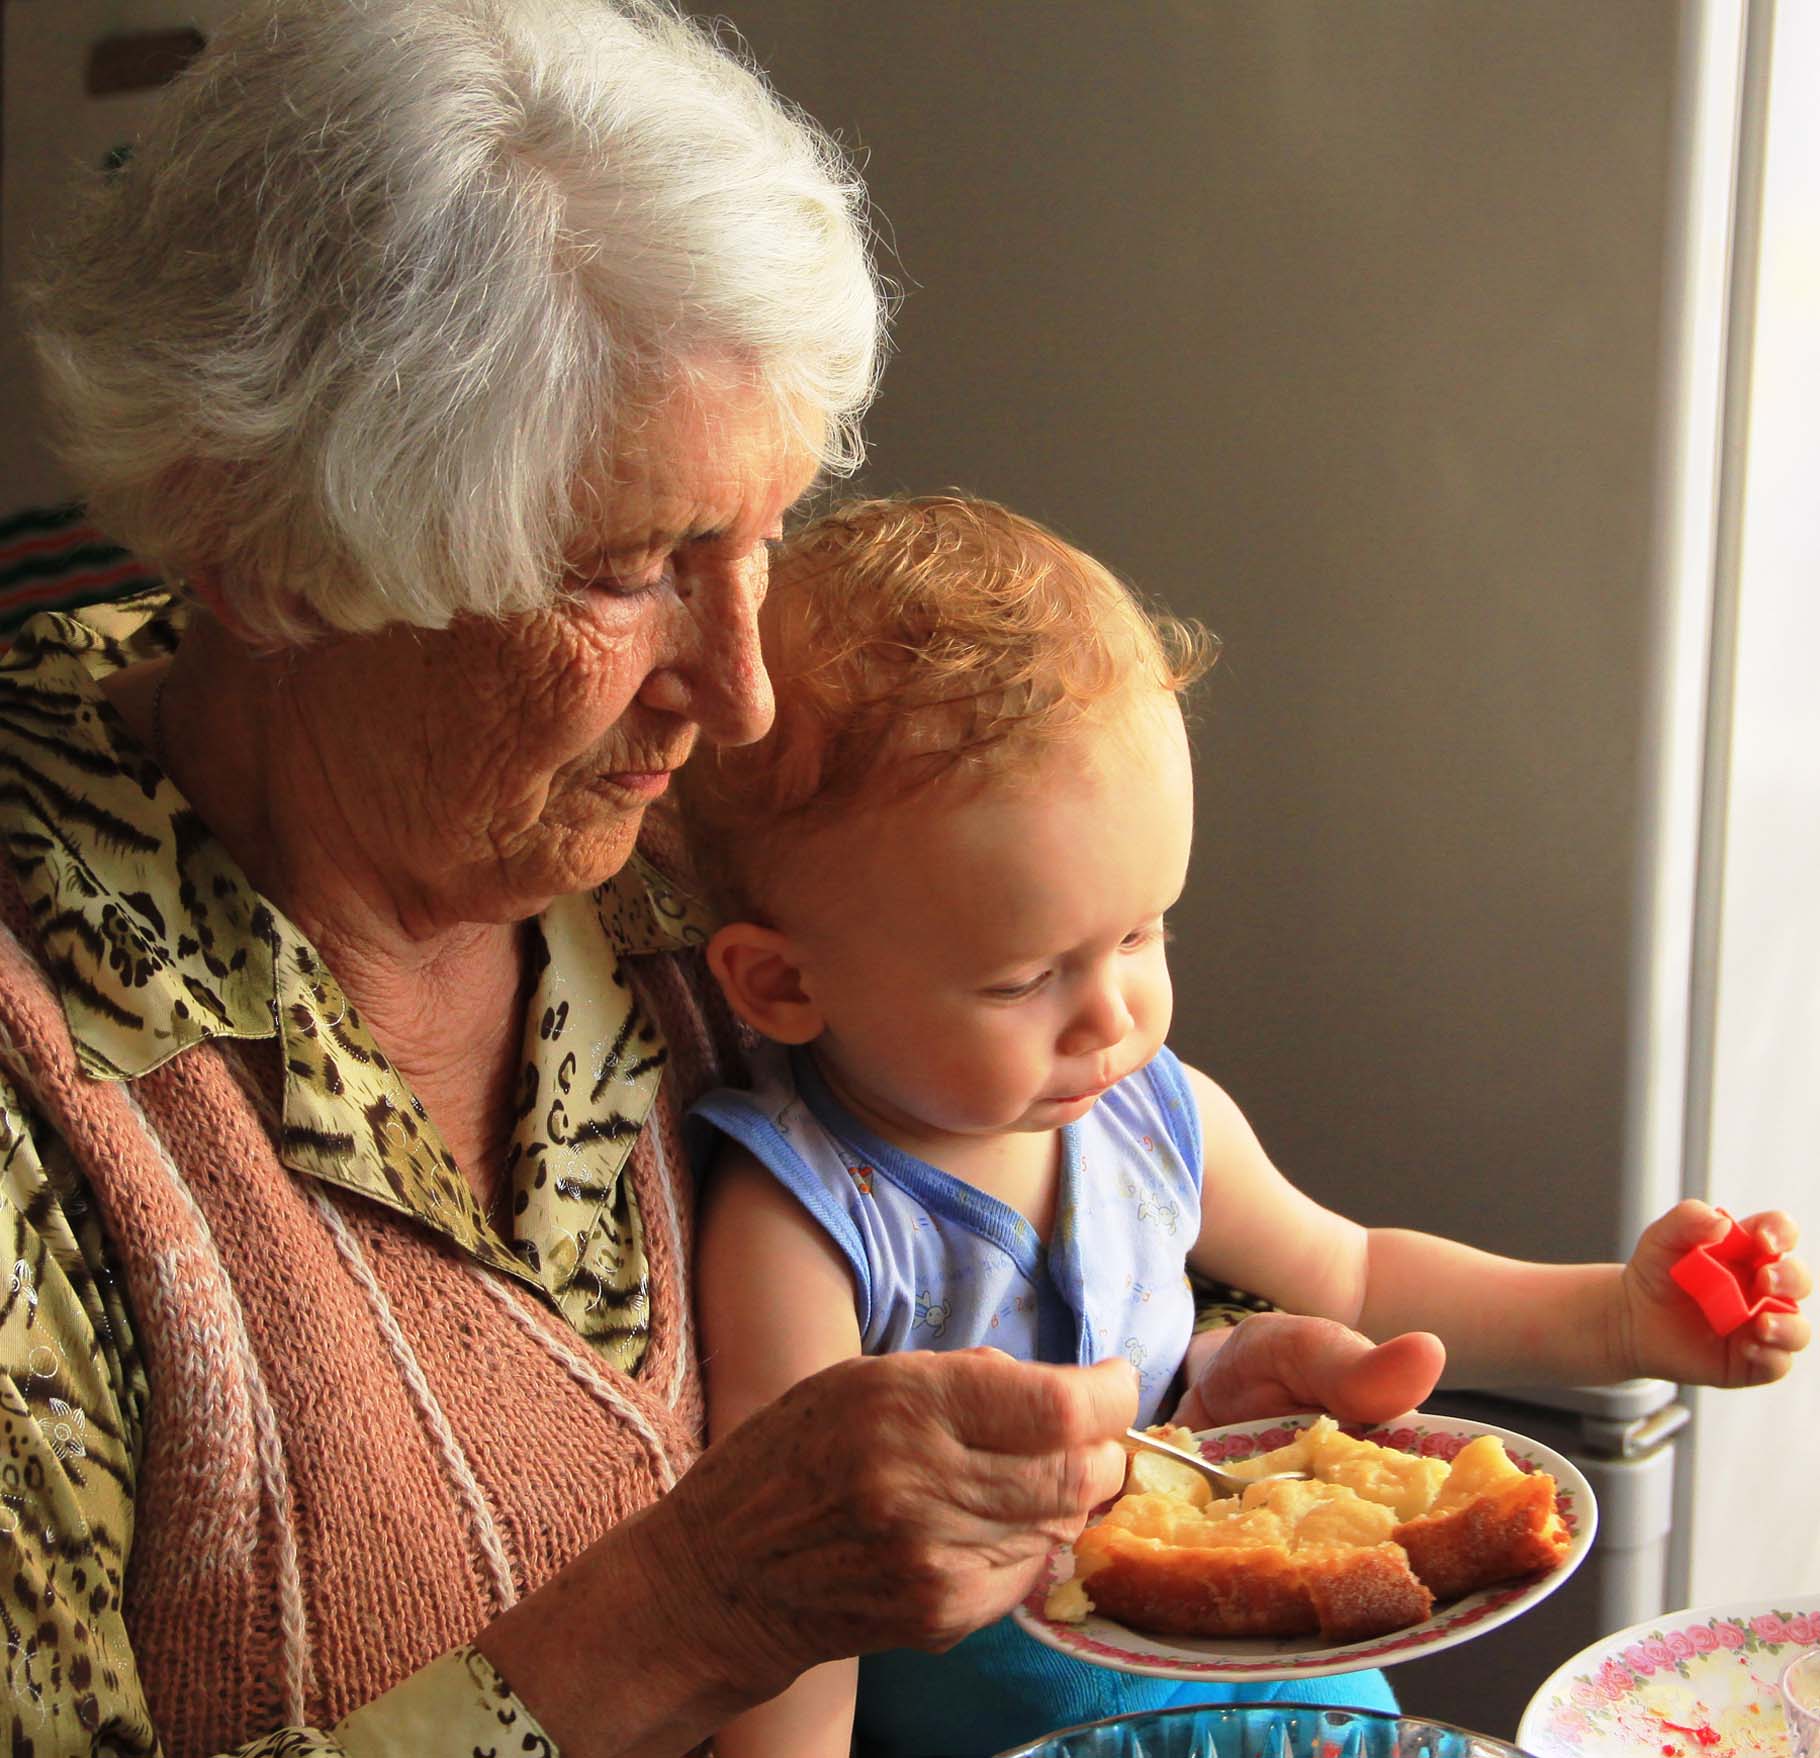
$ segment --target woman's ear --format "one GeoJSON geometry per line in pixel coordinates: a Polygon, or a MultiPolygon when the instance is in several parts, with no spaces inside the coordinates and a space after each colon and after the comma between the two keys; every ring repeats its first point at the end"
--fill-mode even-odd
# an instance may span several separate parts
{"type": "Polygon", "coordinates": [[[254,644],[231,599],[223,590],[214,573],[203,570],[194,570],[185,577],[184,585],[187,592],[212,619],[244,646],[252,647],[254,644]]]}
{"type": "MultiPolygon", "coordinates": [[[[287,643],[254,635],[242,618],[232,596],[223,589],[218,578],[211,572],[196,569],[184,577],[183,588],[186,595],[241,645],[256,655],[269,656],[283,651],[287,643]]],[[[331,632],[304,600],[293,597],[287,603],[292,615],[306,626],[327,633],[331,632]]]]}
{"type": "Polygon", "coordinates": [[[736,1014],[752,1028],[773,1041],[792,1045],[810,1043],[823,1030],[822,1014],[803,986],[802,972],[793,943],[784,934],[753,922],[729,923],[714,934],[707,945],[707,962],[736,1014]]]}

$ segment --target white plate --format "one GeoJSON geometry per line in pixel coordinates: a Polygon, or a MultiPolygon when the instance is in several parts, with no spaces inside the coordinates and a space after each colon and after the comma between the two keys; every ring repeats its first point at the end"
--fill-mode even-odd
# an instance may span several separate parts
{"type": "Polygon", "coordinates": [[[1778,1686],[1780,1672],[1800,1653],[1820,1646],[1820,1595],[1796,1596],[1671,1613],[1631,1627],[1588,1647],[1553,1673],[1526,1706],[1516,1743],[1537,1758],[1768,1758],[1786,1758],[1789,1749],[1778,1686]]]}
{"type": "MultiPolygon", "coordinates": [[[[1348,1644],[1325,1643],[1311,1638],[1201,1638],[1145,1635],[1095,1613],[1079,1624],[1051,1620],[1043,1610],[1048,1590],[1073,1572],[1073,1552],[1065,1547],[1052,1557],[1044,1577],[1011,1615],[1035,1639],[1092,1664],[1138,1675],[1173,1679],[1238,1682],[1322,1676],[1411,1660],[1461,1643],[1509,1621],[1562,1585],[1591,1547],[1597,1511],[1589,1484],[1571,1463],[1533,1441],[1497,1427],[1417,1412],[1387,1427],[1365,1430],[1349,1425],[1346,1431],[1403,1451],[1450,1459],[1473,1437],[1495,1435],[1522,1470],[1546,1470],[1556,1481],[1558,1510],[1573,1536],[1570,1549],[1558,1568],[1539,1578],[1484,1590],[1445,1604],[1429,1620],[1391,1634],[1348,1644]]],[[[1217,1462],[1275,1449],[1316,1419],[1310,1414],[1248,1423],[1199,1435],[1202,1452],[1217,1462]]]]}

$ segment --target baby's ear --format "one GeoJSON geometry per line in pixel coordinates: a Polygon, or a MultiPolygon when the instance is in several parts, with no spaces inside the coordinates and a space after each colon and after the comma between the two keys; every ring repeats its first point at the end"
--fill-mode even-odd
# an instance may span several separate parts
{"type": "Polygon", "coordinates": [[[718,930],[708,942],[707,957],[712,971],[736,1014],[747,1024],[766,1037],[783,1044],[805,1044],[820,1035],[823,1025],[820,1012],[804,988],[801,969],[791,940],[781,932],[750,922],[734,922],[718,930]]]}

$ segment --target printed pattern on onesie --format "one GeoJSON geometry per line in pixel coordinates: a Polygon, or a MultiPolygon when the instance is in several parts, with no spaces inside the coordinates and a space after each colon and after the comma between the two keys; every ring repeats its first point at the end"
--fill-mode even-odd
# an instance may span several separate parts
{"type": "Polygon", "coordinates": [[[691,1111],[691,1144],[701,1164],[713,1147],[707,1125],[741,1142],[803,1205],[839,1248],[852,1270],[864,1353],[993,1346],[1021,1359],[1083,1364],[1121,1354],[1140,1374],[1140,1423],[1156,1422],[1193,1328],[1193,1306],[1183,1264],[1201,1221],[1199,1118],[1178,1061],[1169,1050],[1107,1092],[1084,1118],[1064,1127],[1061,1184],[1048,1248],[1014,1208],[879,1139],[838,1103],[807,1054],[769,1048],[755,1057],[752,1091],[716,1090],[691,1111]]]}

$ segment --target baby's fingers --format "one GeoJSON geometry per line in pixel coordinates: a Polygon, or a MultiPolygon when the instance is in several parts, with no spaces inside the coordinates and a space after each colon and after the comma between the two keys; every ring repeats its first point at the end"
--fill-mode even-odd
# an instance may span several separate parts
{"type": "Polygon", "coordinates": [[[1787,1374],[1793,1363],[1793,1356],[1806,1348],[1812,1338],[1808,1320],[1800,1313],[1771,1313],[1759,1314],[1749,1326],[1740,1351],[1743,1371],[1740,1383],[1750,1385],[1769,1384],[1787,1374]]]}
{"type": "Polygon", "coordinates": [[[1727,1236],[1731,1223],[1720,1210],[1702,1201],[1690,1198],[1680,1202],[1648,1226],[1639,1240],[1637,1251],[1638,1262],[1661,1268],[1698,1246],[1715,1246],[1727,1236]]]}
{"type": "Polygon", "coordinates": [[[1793,1251],[1799,1240],[1799,1228],[1791,1217],[1783,1210],[1762,1211],[1740,1220],[1739,1226],[1767,1252],[1773,1254],[1785,1254],[1793,1251]]]}
{"type": "Polygon", "coordinates": [[[1796,1301],[1805,1300],[1813,1291],[1813,1278],[1808,1266],[1799,1257],[1783,1257],[1767,1265],[1758,1273],[1756,1293],[1760,1295],[1772,1295],[1796,1301]]]}

